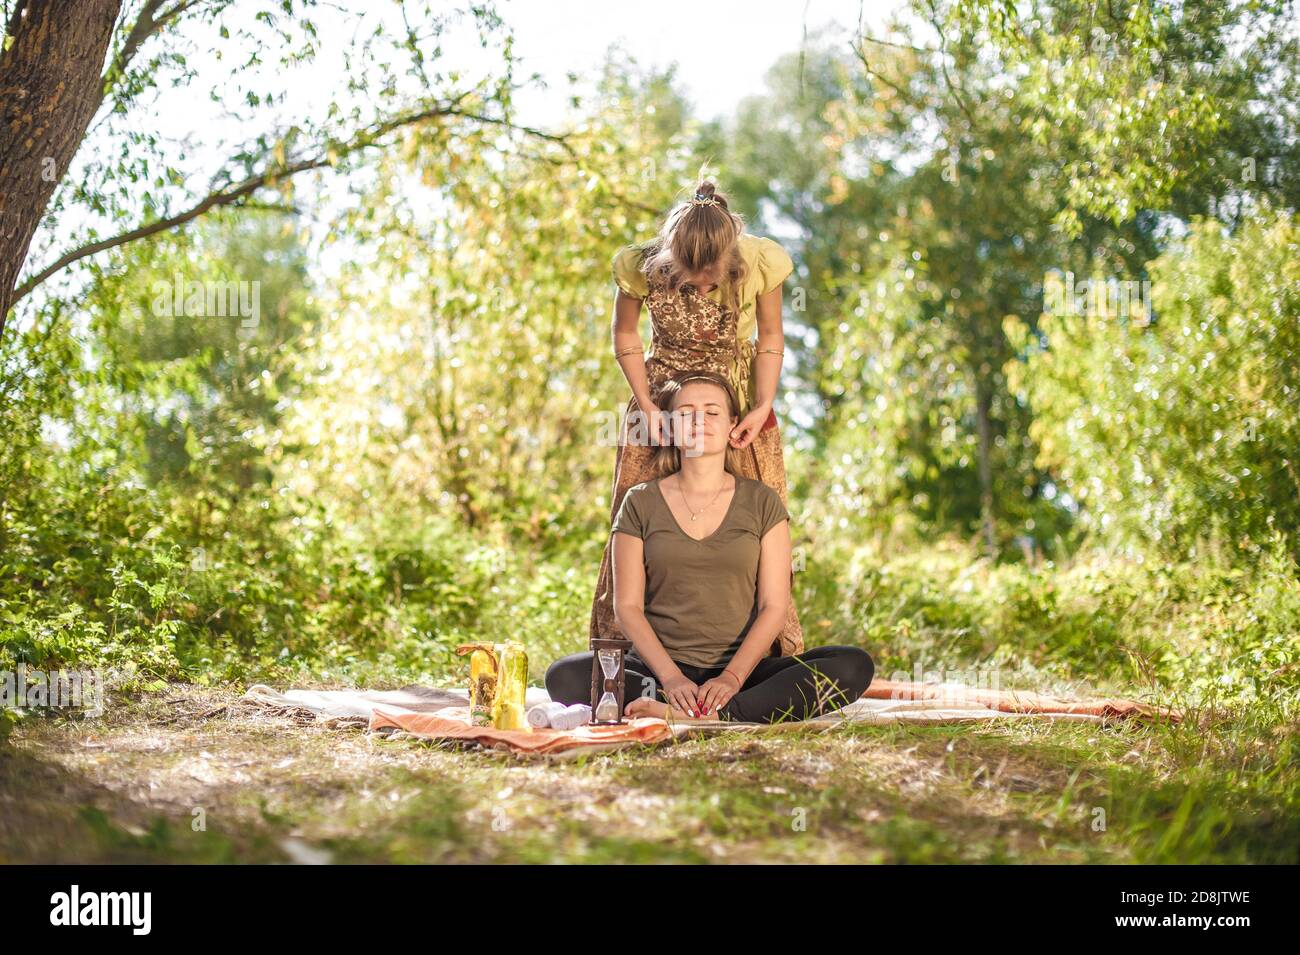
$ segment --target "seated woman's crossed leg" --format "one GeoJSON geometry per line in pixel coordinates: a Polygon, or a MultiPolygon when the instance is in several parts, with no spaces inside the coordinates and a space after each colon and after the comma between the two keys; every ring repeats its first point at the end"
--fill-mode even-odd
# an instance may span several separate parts
{"type": "MultiPolygon", "coordinates": [[[[806,719],[839,709],[861,697],[874,677],[874,661],[864,649],[845,645],[815,647],[795,656],[767,657],[758,662],[738,692],[727,703],[705,718],[739,722],[772,723],[806,719]]],[[[649,666],[632,650],[625,658],[625,715],[697,720],[702,714],[685,713],[670,707],[649,666]]],[[[563,657],[550,665],[544,681],[552,699],[566,704],[590,702],[593,652],[585,651],[563,657]]],[[[699,685],[721,673],[724,666],[707,668],[678,663],[683,675],[699,685]]]]}

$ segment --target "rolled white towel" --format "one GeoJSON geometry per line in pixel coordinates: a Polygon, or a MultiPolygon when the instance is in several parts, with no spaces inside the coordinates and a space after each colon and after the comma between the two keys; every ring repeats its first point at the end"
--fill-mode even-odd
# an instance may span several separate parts
{"type": "Polygon", "coordinates": [[[556,729],[569,730],[591,722],[592,709],[588,704],[574,704],[565,708],[559,713],[551,716],[551,727],[556,729]]]}
{"type": "Polygon", "coordinates": [[[537,704],[527,711],[526,718],[530,725],[536,728],[547,728],[553,725],[552,720],[566,709],[564,704],[553,701],[537,704]]]}

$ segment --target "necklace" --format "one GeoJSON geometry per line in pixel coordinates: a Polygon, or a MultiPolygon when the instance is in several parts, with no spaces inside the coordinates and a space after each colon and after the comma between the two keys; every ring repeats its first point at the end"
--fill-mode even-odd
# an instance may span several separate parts
{"type": "MultiPolygon", "coordinates": [[[[691,514],[691,521],[697,520],[697,512],[692,509],[681,485],[679,479],[679,493],[691,514]]],[[[725,481],[708,505],[700,509],[698,513],[702,513],[714,504],[721,493],[726,487],[725,481]]]]}

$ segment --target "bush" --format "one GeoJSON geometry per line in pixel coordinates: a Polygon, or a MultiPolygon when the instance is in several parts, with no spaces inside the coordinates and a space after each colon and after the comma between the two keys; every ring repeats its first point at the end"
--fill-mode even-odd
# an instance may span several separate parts
{"type": "MultiPolygon", "coordinates": [[[[1039,464],[1053,469],[1080,508],[1082,524],[1104,539],[1177,559],[1191,559],[1219,541],[1253,562],[1276,529],[1291,532],[1300,525],[1300,341],[1300,253],[1294,215],[1264,210],[1247,219],[1237,235],[1226,236],[1217,222],[1197,219],[1184,241],[1149,264],[1155,319],[1145,326],[1106,315],[1046,314],[1040,321],[1040,337],[1034,338],[1024,324],[1011,320],[1007,328],[1025,357],[1008,365],[1008,375],[1035,413],[1031,433],[1040,447],[1039,464]]],[[[1300,536],[1288,541],[1293,554],[1300,553],[1300,536]]]]}

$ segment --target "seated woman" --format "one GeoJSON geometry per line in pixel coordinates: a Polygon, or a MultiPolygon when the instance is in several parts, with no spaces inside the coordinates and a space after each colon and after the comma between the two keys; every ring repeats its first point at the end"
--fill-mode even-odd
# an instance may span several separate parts
{"type": "MultiPolygon", "coordinates": [[[[656,448],[656,478],[628,489],[614,522],[613,570],[615,618],[634,648],[626,654],[626,715],[681,720],[717,720],[768,723],[803,719],[831,712],[861,697],[874,677],[874,663],[865,649],[849,646],[823,646],[792,656],[775,656],[790,594],[791,543],[788,514],[777,491],[761,481],[742,476],[730,435],[740,418],[735,390],[722,374],[695,371],[668,380],[654,404],[668,413],[667,441],[656,448]]],[[[549,667],[544,681],[552,699],[564,703],[591,702],[592,654],[590,650],[562,657],[549,667]]]]}

